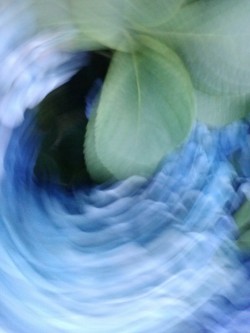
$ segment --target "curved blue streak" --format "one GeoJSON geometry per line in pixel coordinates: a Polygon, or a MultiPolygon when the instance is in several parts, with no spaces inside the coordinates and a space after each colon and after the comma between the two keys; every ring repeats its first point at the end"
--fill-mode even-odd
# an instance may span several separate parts
{"type": "MultiPolygon", "coordinates": [[[[17,78],[5,76],[6,82],[2,79],[0,87],[1,180],[0,191],[0,332],[27,333],[101,333],[248,333],[250,328],[250,261],[249,251],[240,249],[237,244],[239,231],[232,215],[249,196],[249,125],[248,121],[235,123],[220,130],[211,130],[201,124],[196,125],[187,143],[163,162],[151,180],[135,176],[122,182],[90,187],[68,192],[54,185],[43,186],[38,183],[33,171],[41,140],[34,124],[35,106],[49,91],[67,80],[84,60],[76,55],[65,55],[51,48],[51,43],[42,43],[46,50],[43,70],[48,74],[40,77],[38,67],[25,65],[17,78]],[[15,104],[15,97],[19,92],[21,79],[27,79],[25,93],[32,84],[32,94],[25,95],[15,104]],[[8,114],[3,114],[3,106],[7,106],[8,114]],[[238,158],[238,166],[234,165],[234,158],[238,158]]],[[[16,56],[12,71],[19,65],[19,53],[25,51],[22,46],[12,53],[16,56]]],[[[29,64],[34,44],[28,46],[32,48],[20,65],[29,64]]],[[[0,55],[1,61],[8,61],[9,52],[2,49],[0,55]]]]}
{"type": "Polygon", "coordinates": [[[111,332],[246,332],[249,326],[250,294],[249,268],[242,261],[241,252],[236,244],[237,228],[232,217],[232,202],[239,207],[244,197],[241,187],[249,180],[238,176],[229,159],[248,137],[248,124],[239,123],[220,131],[209,131],[205,126],[198,124],[189,141],[181,150],[166,161],[150,181],[135,177],[114,185],[84,189],[70,194],[64,193],[58,188],[42,188],[34,182],[33,168],[36,157],[38,140],[32,129],[32,117],[27,117],[22,125],[12,135],[5,160],[6,173],[1,185],[0,211],[1,257],[1,326],[8,331],[15,332],[111,332]]]}

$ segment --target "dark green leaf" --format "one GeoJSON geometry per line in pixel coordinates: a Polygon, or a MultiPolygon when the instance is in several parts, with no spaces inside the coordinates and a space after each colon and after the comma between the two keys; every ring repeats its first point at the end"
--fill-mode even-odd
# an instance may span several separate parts
{"type": "Polygon", "coordinates": [[[239,229],[240,234],[239,236],[238,243],[242,248],[246,249],[250,249],[250,202],[248,199],[239,209],[235,214],[234,217],[236,222],[239,229]]]}

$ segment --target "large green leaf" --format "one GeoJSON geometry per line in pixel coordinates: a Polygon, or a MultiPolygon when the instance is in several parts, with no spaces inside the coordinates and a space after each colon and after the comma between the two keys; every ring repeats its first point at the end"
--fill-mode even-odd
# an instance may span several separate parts
{"type": "Polygon", "coordinates": [[[169,18],[175,15],[182,5],[186,0],[153,0],[155,1],[149,0],[127,0],[127,5],[126,10],[128,19],[131,25],[137,28],[142,29],[153,26],[158,26],[163,23],[169,20],[169,18]]]}
{"type": "Polygon", "coordinates": [[[113,176],[112,175],[103,164],[99,158],[96,152],[95,139],[95,128],[96,114],[96,110],[92,110],[91,116],[87,126],[87,130],[86,132],[84,144],[84,148],[85,162],[89,173],[92,179],[99,183],[105,182],[107,180],[112,180],[113,176]]]}
{"type": "Polygon", "coordinates": [[[234,217],[237,224],[239,228],[240,229],[242,230],[247,228],[250,227],[250,200],[246,200],[240,208],[235,212],[234,217]]]}
{"type": "Polygon", "coordinates": [[[29,5],[29,9],[30,9],[34,12],[36,20],[36,25],[37,23],[39,29],[46,29],[51,28],[55,30],[59,29],[63,29],[68,26],[72,26],[72,22],[70,19],[70,14],[68,4],[68,0],[45,0],[41,1],[37,0],[26,0],[29,5]]]}
{"type": "Polygon", "coordinates": [[[210,1],[201,0],[183,7],[173,19],[165,23],[158,28],[150,30],[152,34],[161,38],[172,46],[183,60],[191,75],[196,88],[202,91],[212,94],[242,94],[250,92],[250,0],[208,0],[210,1]]]}
{"type": "Polygon", "coordinates": [[[90,38],[90,40],[95,41],[106,47],[122,50],[126,50],[132,47],[132,40],[130,36],[126,25],[125,14],[126,9],[125,4],[126,0],[75,0],[70,2],[72,18],[83,36],[90,38]]]}
{"type": "Polygon", "coordinates": [[[221,96],[216,95],[212,95],[196,90],[195,94],[196,98],[197,112],[197,116],[198,120],[212,126],[223,126],[241,118],[244,118],[249,113],[250,107],[250,95],[236,96],[221,95],[221,96]]]}
{"type": "Polygon", "coordinates": [[[27,0],[27,9],[33,12],[38,33],[45,32],[58,32],[58,43],[60,43],[60,37],[61,39],[61,43],[64,49],[69,50],[94,50],[102,48],[101,43],[96,40],[92,38],[79,29],[76,21],[72,12],[72,6],[69,0],[27,0]]]}
{"type": "Polygon", "coordinates": [[[95,123],[95,144],[98,157],[102,163],[112,174],[117,179],[122,179],[135,174],[145,176],[151,175],[164,156],[178,146],[187,136],[191,128],[195,115],[193,99],[193,91],[190,79],[184,67],[176,54],[163,45],[156,43],[151,40],[144,40],[152,48],[145,47],[133,54],[117,52],[113,60],[105,81],[97,110],[97,115],[95,123]]]}

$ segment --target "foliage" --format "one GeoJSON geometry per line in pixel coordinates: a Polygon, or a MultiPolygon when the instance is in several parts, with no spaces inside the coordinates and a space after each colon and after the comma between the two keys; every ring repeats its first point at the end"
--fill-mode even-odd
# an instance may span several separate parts
{"type": "Polygon", "coordinates": [[[234,218],[236,222],[239,229],[239,236],[238,243],[243,249],[248,250],[250,249],[250,201],[246,200],[237,212],[235,213],[234,218]]]}
{"type": "Polygon", "coordinates": [[[64,0],[51,2],[60,11],[50,12],[41,9],[49,6],[46,0],[43,2],[35,1],[33,6],[38,8],[38,17],[43,26],[50,27],[72,25],[76,30],[73,48],[82,50],[97,49],[112,49],[114,53],[110,67],[98,100],[95,104],[86,134],[85,151],[86,164],[93,178],[98,181],[104,181],[110,179],[122,179],[135,174],[146,176],[151,175],[164,157],[183,142],[187,137],[196,119],[203,121],[213,126],[220,126],[245,116],[248,112],[250,85],[250,37],[249,20],[250,4],[249,0],[134,0],[64,0]]]}

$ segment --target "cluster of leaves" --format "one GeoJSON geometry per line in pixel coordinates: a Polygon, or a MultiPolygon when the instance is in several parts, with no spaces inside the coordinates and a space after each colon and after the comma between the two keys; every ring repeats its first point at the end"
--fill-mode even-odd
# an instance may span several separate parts
{"type": "Polygon", "coordinates": [[[250,85],[250,0],[244,0],[79,0],[46,0],[34,2],[42,25],[59,29],[68,25],[74,25],[77,32],[73,47],[82,50],[112,49],[114,53],[101,93],[94,105],[87,129],[84,147],[87,167],[92,177],[97,181],[104,181],[108,179],[121,179],[137,174],[144,176],[151,175],[163,158],[181,144],[187,137],[194,123],[198,119],[214,126],[220,126],[245,116],[248,112],[250,85]]]}

